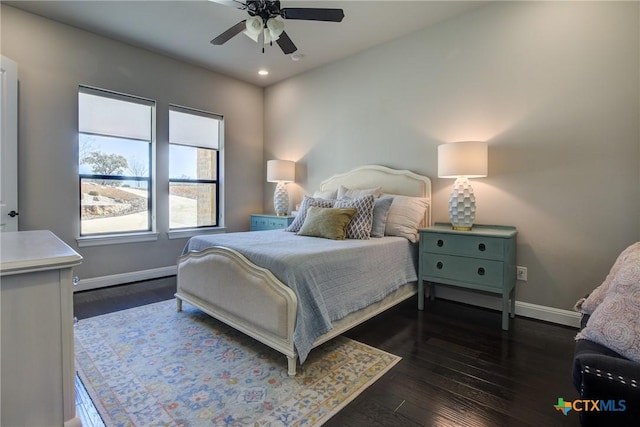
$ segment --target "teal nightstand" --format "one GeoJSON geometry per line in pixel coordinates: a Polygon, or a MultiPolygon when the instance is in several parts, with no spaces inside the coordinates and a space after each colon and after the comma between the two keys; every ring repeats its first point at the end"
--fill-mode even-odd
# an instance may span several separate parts
{"type": "Polygon", "coordinates": [[[250,214],[250,231],[261,231],[268,230],[283,229],[287,227],[292,222],[295,217],[293,216],[283,216],[260,214],[250,214]]]}
{"type": "Polygon", "coordinates": [[[456,231],[451,229],[451,225],[447,223],[437,223],[432,227],[420,230],[419,258],[419,291],[418,310],[424,310],[424,281],[430,282],[430,300],[435,298],[435,283],[499,294],[502,296],[502,330],[509,330],[509,311],[513,319],[515,315],[516,253],[516,228],[508,226],[474,225],[472,231],[456,231]]]}

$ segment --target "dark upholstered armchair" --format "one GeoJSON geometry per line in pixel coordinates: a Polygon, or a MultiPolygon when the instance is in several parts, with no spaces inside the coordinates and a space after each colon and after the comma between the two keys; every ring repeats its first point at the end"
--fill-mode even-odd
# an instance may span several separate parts
{"type": "MultiPolygon", "coordinates": [[[[582,426],[640,426],[640,364],[625,358],[607,347],[585,339],[578,339],[576,342],[573,367],[573,383],[582,400],[625,401],[625,411],[584,411],[580,413],[580,419],[582,426]]],[[[586,326],[589,316],[585,314],[582,319],[582,327],[586,326]]],[[[615,407],[620,410],[620,404],[615,407]]]]}

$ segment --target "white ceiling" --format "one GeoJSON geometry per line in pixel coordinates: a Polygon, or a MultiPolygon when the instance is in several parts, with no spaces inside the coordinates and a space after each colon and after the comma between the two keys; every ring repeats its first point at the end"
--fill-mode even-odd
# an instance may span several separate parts
{"type": "Polygon", "coordinates": [[[355,0],[331,1],[293,1],[282,0],[281,7],[303,7],[342,8],[346,16],[341,23],[293,20],[284,20],[285,30],[303,56],[299,61],[293,61],[290,56],[284,55],[277,45],[265,46],[265,52],[261,54],[261,47],[241,33],[222,46],[210,45],[210,40],[248,16],[247,12],[206,0],[186,0],[168,1],[148,0],[126,1],[105,0],[47,1],[2,1],[5,4],[64,23],[207,68],[261,86],[266,86],[311,69],[324,65],[461,14],[487,2],[481,1],[410,1],[396,0],[374,1],[355,0]],[[262,68],[269,70],[270,74],[265,77],[258,76],[257,71],[262,68]]]}

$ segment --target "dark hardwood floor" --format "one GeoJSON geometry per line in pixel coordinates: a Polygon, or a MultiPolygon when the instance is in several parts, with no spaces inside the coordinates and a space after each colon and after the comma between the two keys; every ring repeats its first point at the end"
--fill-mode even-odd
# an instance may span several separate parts
{"type": "Polygon", "coordinates": [[[90,317],[162,301],[174,298],[176,290],[176,280],[175,276],[169,277],[94,290],[74,293],[74,315],[79,319],[90,317]]]}
{"type": "MultiPolygon", "coordinates": [[[[348,337],[400,356],[404,359],[324,425],[331,426],[579,426],[577,414],[570,412],[566,417],[553,408],[560,396],[567,401],[578,399],[578,395],[570,382],[575,329],[519,317],[512,320],[510,330],[506,332],[500,329],[501,316],[498,312],[443,300],[427,301],[423,312],[416,310],[416,300],[412,298],[346,333],[348,337]]],[[[175,277],[150,281],[74,294],[75,315],[80,319],[173,298],[175,290],[175,277]]]]}

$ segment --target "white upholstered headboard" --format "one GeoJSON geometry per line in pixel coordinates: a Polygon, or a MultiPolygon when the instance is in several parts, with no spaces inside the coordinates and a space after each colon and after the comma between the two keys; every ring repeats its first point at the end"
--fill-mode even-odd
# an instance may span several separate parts
{"type": "Polygon", "coordinates": [[[431,225],[431,183],[430,178],[412,172],[407,170],[398,170],[378,165],[366,165],[357,168],[345,173],[332,176],[320,183],[320,191],[330,191],[338,189],[340,185],[344,186],[351,189],[357,189],[381,187],[382,193],[395,194],[416,197],[422,197],[429,200],[429,207],[426,212],[425,225],[431,225]]]}

